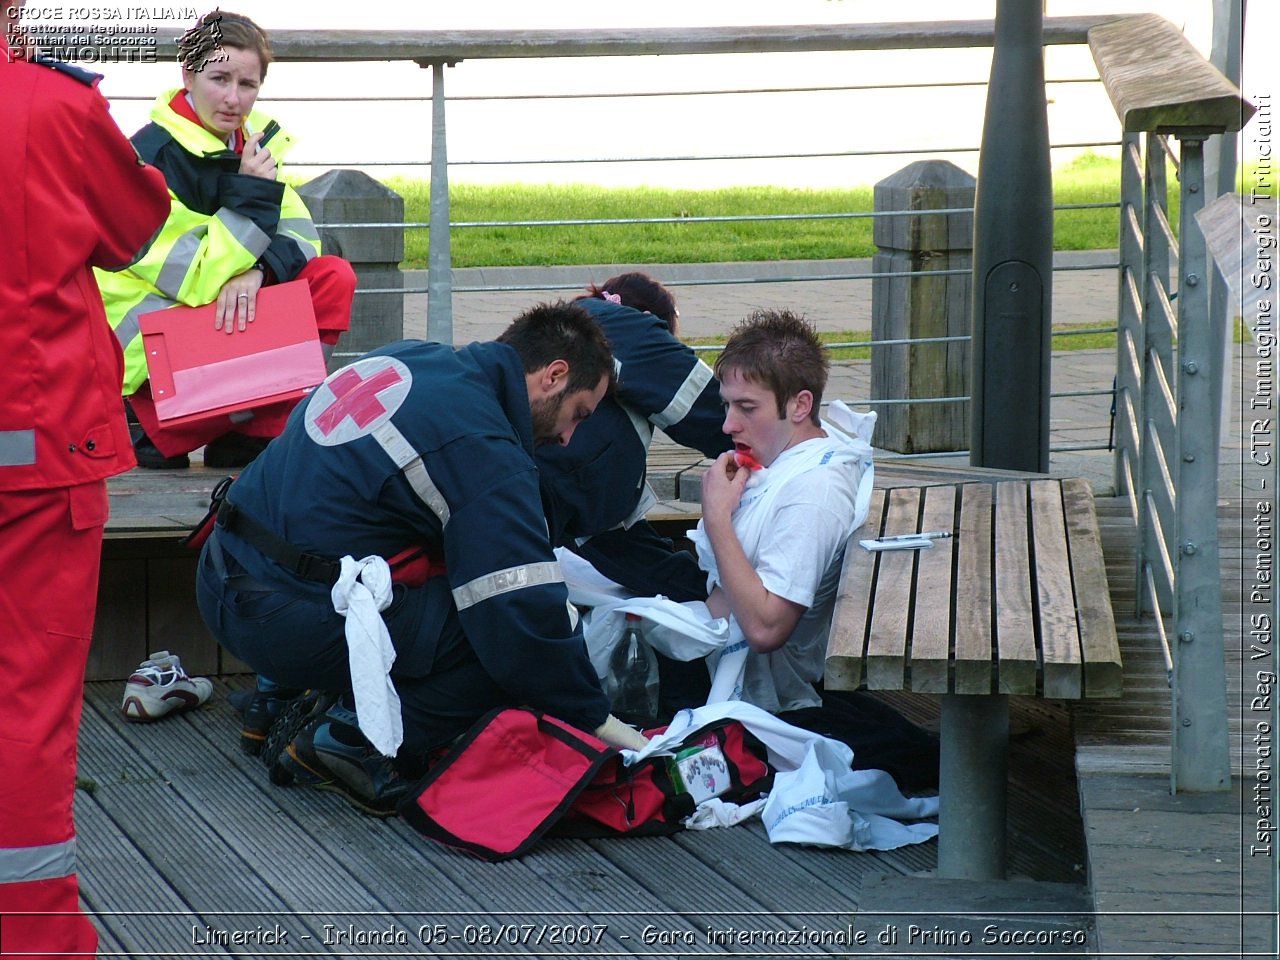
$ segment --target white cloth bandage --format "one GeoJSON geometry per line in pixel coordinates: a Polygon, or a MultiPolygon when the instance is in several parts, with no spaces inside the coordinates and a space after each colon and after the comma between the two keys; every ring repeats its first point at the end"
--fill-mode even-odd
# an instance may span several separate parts
{"type": "Polygon", "coordinates": [[[331,592],[334,609],[344,617],[353,693],[360,730],[383,756],[394,757],[403,740],[403,724],[400,699],[390,678],[390,671],[397,655],[381,613],[392,601],[391,569],[382,557],[370,556],[358,561],[350,556],[343,556],[340,575],[331,592]]]}
{"type": "Polygon", "coordinates": [[[744,701],[726,701],[679,711],[664,732],[653,737],[642,752],[623,751],[624,764],[630,765],[649,757],[673,754],[695,732],[724,719],[737,719],[766,747],[769,764],[776,770],[773,787],[760,808],[753,802],[736,811],[720,800],[717,807],[697,816],[698,827],[727,824],[759,811],[771,843],[799,843],[859,850],[891,849],[924,841],[938,834],[938,824],[929,822],[900,823],[938,816],[938,797],[905,797],[885,770],[852,770],[853,751],[848,745],[790,724],[744,701]]]}

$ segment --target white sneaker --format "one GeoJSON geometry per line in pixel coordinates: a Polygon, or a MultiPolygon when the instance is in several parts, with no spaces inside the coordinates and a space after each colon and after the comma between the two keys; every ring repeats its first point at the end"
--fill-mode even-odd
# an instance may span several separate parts
{"type": "Polygon", "coordinates": [[[136,669],[127,681],[121,709],[126,720],[137,722],[147,722],[157,720],[169,714],[193,709],[208,701],[214,685],[208,678],[201,677],[191,678],[184,670],[177,655],[171,655],[167,650],[154,653],[136,669]]]}

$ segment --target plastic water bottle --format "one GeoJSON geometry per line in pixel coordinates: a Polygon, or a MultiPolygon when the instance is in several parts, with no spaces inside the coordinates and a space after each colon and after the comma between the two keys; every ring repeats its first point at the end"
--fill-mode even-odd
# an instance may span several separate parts
{"type": "Polygon", "coordinates": [[[624,632],[612,655],[610,666],[611,677],[615,685],[611,696],[613,712],[620,716],[647,718],[655,716],[657,712],[657,685],[650,685],[651,668],[656,678],[656,657],[643,639],[640,629],[640,615],[627,613],[625,623],[624,632]]]}

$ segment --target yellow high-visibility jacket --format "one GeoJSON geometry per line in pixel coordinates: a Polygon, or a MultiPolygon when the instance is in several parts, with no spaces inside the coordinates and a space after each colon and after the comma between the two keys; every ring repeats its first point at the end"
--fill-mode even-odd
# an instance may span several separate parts
{"type": "MultiPolygon", "coordinates": [[[[227,281],[260,262],[279,283],[292,280],[311,258],[320,253],[320,240],[308,210],[296,192],[281,180],[272,181],[239,173],[240,158],[221,138],[173,110],[170,103],[179,90],[168,90],[156,99],[149,124],[130,138],[142,159],[163,171],[172,201],[170,215],[141,258],[128,269],[117,273],[95,272],[110,323],[125,353],[123,395],[133,395],[148,377],[138,321],[139,315],[178,304],[200,306],[213,302],[227,281]]],[[[268,148],[278,162],[294,143],[282,129],[272,137],[268,148]]],[[[272,119],[255,109],[245,124],[247,134],[264,129],[272,119]]]]}

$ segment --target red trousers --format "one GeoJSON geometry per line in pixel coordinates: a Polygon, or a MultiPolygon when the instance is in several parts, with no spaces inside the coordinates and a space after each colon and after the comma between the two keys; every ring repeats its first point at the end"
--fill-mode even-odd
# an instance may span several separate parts
{"type": "Polygon", "coordinates": [[[83,696],[84,675],[96,607],[102,537],[108,509],[105,480],[68,488],[28,491],[0,491],[0,672],[4,689],[0,701],[0,952],[5,957],[38,953],[44,956],[94,955],[98,936],[88,919],[79,912],[73,817],[77,739],[83,696]]]}
{"type": "MultiPolygon", "coordinates": [[[[251,436],[272,438],[280,434],[297,400],[274,403],[253,409],[251,417],[242,420],[243,414],[237,414],[235,420],[225,415],[208,420],[165,427],[157,418],[148,380],[128,399],[142,427],[160,452],[167,457],[188,453],[232,431],[251,436]]],[[[354,272],[346,260],[333,256],[317,256],[308,262],[297,278],[308,282],[321,343],[334,346],[342,333],[348,329],[356,280],[354,272]]]]}

